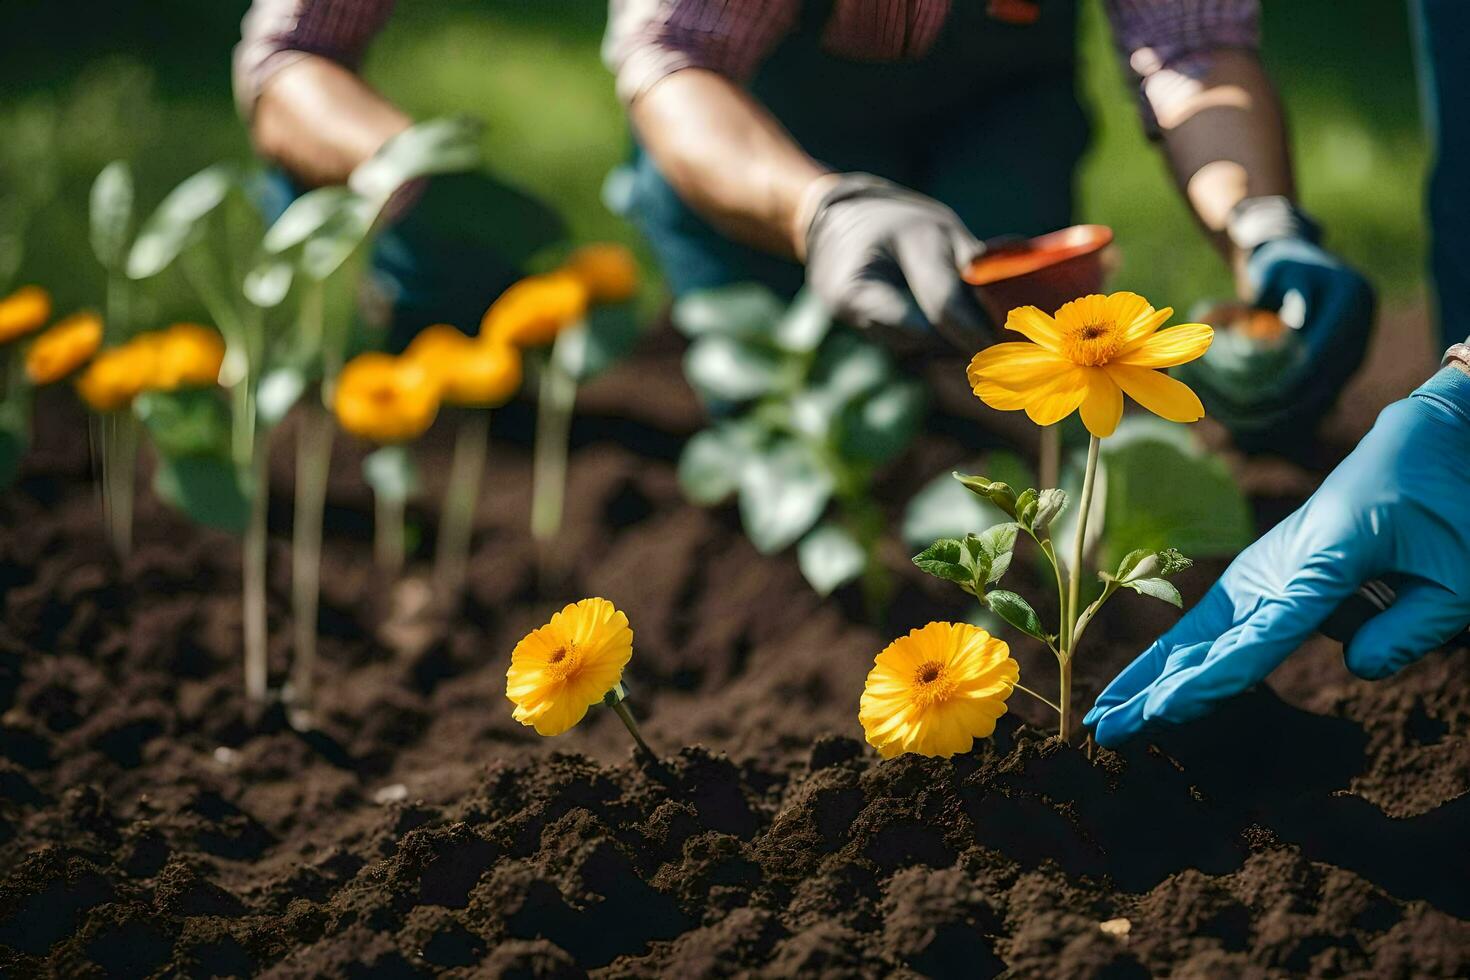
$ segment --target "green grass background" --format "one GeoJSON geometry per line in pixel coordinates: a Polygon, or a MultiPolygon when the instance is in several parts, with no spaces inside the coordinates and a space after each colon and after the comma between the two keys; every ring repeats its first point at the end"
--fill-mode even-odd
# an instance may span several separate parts
{"type": "MultiPolygon", "coordinates": [[[[229,93],[229,55],[245,3],[179,0],[101,6],[22,2],[0,5],[0,228],[6,219],[5,193],[50,197],[28,226],[20,281],[39,281],[53,290],[62,309],[100,302],[102,279],[86,240],[86,198],[91,179],[108,160],[126,156],[138,173],[140,206],[146,212],[177,181],[218,158],[246,159],[249,150],[229,93]]],[[[416,116],[468,111],[487,120],[486,150],[493,169],[542,194],[564,211],[578,239],[637,239],[633,231],[599,204],[601,179],[627,152],[626,126],[597,55],[606,4],[596,0],[400,0],[398,13],[366,63],[367,77],[416,116]]],[[[1329,230],[1329,244],[1368,271],[1392,303],[1414,302],[1421,291],[1424,244],[1421,197],[1426,151],[1418,115],[1407,11],[1400,2],[1345,4],[1337,0],[1295,0],[1266,4],[1266,58],[1285,95],[1303,199],[1329,230]]],[[[1124,83],[1097,0],[1084,0],[1084,89],[1095,114],[1096,136],[1081,177],[1083,219],[1115,226],[1124,260],[1115,282],[1180,308],[1229,289],[1219,261],[1194,229],[1155,151],[1141,135],[1132,93],[1124,83]]],[[[188,294],[167,278],[154,291],[157,316],[191,313],[188,294]]]]}

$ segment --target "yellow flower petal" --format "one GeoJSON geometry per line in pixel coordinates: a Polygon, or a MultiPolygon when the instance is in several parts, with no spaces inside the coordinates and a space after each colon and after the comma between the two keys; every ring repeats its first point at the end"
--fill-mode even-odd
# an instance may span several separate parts
{"type": "Polygon", "coordinates": [[[1092,368],[1086,370],[1087,380],[1087,393],[1081,405],[1081,417],[1090,434],[1099,438],[1105,438],[1114,432],[1121,417],[1123,409],[1122,391],[1107,373],[1106,369],[1092,368]]]}
{"type": "Polygon", "coordinates": [[[1014,390],[1020,390],[1051,381],[1057,372],[1070,366],[1070,362],[1057,353],[1031,343],[1013,342],[994,345],[976,354],[967,369],[967,375],[972,387],[985,381],[1014,390]]]}
{"type": "Polygon", "coordinates": [[[1148,368],[1172,367],[1189,362],[1203,355],[1211,345],[1213,337],[1213,328],[1204,324],[1183,324],[1147,335],[1129,344],[1116,356],[1113,362],[1148,368]]]}
{"type": "Polygon", "coordinates": [[[1125,325],[1120,323],[1118,338],[1120,350],[1125,349],[1147,338],[1160,328],[1173,314],[1173,309],[1168,307],[1157,310],[1149,309],[1146,314],[1125,325]]]}
{"type": "Polygon", "coordinates": [[[1149,411],[1171,421],[1182,422],[1194,422],[1204,417],[1204,410],[1200,400],[1188,386],[1160,372],[1147,368],[1117,363],[1108,365],[1103,369],[1123,391],[1149,411]]]}
{"type": "Polygon", "coordinates": [[[1062,340],[1062,332],[1055,320],[1050,316],[1035,306],[1023,306],[1011,310],[1007,316],[1006,329],[1022,334],[1035,343],[1054,351],[1058,350],[1062,340]]]}
{"type": "Polygon", "coordinates": [[[1068,416],[1078,408],[1087,394],[1088,388],[1083,370],[1068,364],[1051,383],[1033,393],[1024,408],[1029,418],[1037,425],[1045,426],[1053,424],[1068,416]]]}

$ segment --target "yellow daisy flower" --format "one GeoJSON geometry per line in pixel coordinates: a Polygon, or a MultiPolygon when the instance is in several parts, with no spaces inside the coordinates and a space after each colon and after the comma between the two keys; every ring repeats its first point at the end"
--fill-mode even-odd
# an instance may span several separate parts
{"type": "Polygon", "coordinates": [[[861,699],[859,717],[867,739],[885,759],[907,752],[945,757],[971,750],[975,738],[990,737],[1020,674],[1017,662],[1009,657],[1008,645],[979,628],[965,623],[933,622],[891,642],[876,658],[861,699]]]}
{"type": "Polygon", "coordinates": [[[584,320],[589,300],[588,288],[578,277],[566,272],[555,273],[529,277],[518,282],[505,291],[486,312],[481,325],[481,338],[523,348],[549,345],[562,330],[584,320]]]}
{"type": "Polygon", "coordinates": [[[50,317],[52,312],[52,301],[49,293],[39,286],[29,285],[21,288],[0,300],[0,344],[8,343],[40,329],[50,317]]]}
{"type": "Polygon", "coordinates": [[[334,399],[334,410],[343,429],[355,435],[381,443],[397,443],[413,440],[429,428],[437,414],[441,392],[436,379],[418,363],[378,352],[368,352],[355,357],[345,365],[338,376],[334,399]]]}
{"type": "Polygon", "coordinates": [[[207,387],[216,384],[225,353],[224,339],[215,331],[202,325],[193,323],[176,323],[155,336],[157,354],[155,373],[150,386],[156,390],[169,391],[192,387],[207,387]]]}
{"type": "Polygon", "coordinates": [[[624,246],[613,243],[600,243],[582,247],[573,252],[564,266],[564,270],[581,280],[587,289],[591,302],[601,304],[625,302],[637,294],[639,283],[639,269],[632,252],[624,246]]]}
{"type": "Polygon", "coordinates": [[[581,721],[591,706],[599,702],[620,683],[623,671],[631,657],[633,634],[625,614],[603,598],[590,598],[568,605],[552,617],[548,624],[532,631],[516,645],[507,674],[507,696],[516,706],[512,717],[544,736],[560,735],[581,721]]]}
{"type": "Polygon", "coordinates": [[[94,312],[80,312],[61,320],[39,336],[26,352],[25,369],[28,379],[35,385],[47,385],[63,379],[86,363],[100,348],[103,337],[103,322],[94,312]]]}
{"type": "Polygon", "coordinates": [[[145,389],[155,372],[157,344],[144,342],[140,337],[123,345],[104,351],[95,358],[75,382],[76,390],[85,403],[95,411],[102,413],[121,410],[130,405],[135,397],[145,389]]]}
{"type": "Polygon", "coordinates": [[[1156,311],[1142,296],[1128,292],[1085,296],[1061,306],[1053,318],[1032,305],[1011,310],[1005,326],[1027,337],[1030,342],[1000,343],[978,353],[966,372],[975,394],[990,407],[1002,410],[1025,410],[1033,422],[1044,426],[1054,424],[1080,408],[1083,421],[1091,434],[1101,439],[1112,434],[1122,416],[1124,392],[1152,413],[1175,422],[1195,422],[1205,415],[1201,401],[1188,386],[1157,369],[1184,364],[1203,355],[1212,342],[1213,330],[1206,324],[1186,324],[1159,330],[1173,313],[1171,307],[1156,311]]]}

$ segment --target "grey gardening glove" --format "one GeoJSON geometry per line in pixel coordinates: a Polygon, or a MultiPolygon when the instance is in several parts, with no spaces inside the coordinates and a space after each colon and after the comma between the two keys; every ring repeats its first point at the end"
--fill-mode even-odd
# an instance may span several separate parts
{"type": "Polygon", "coordinates": [[[987,342],[987,320],[971,287],[959,275],[985,248],[950,208],[928,197],[870,174],[841,174],[817,200],[806,234],[807,281],[815,293],[839,319],[859,328],[936,333],[965,350],[973,350],[987,342]]]}

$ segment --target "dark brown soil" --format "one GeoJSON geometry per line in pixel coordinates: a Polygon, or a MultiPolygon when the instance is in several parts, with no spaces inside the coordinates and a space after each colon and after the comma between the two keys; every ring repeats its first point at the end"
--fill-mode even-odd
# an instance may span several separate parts
{"type": "MultiPolygon", "coordinates": [[[[995,739],[965,758],[879,760],[860,740],[856,704],[871,658],[896,632],[963,611],[939,588],[907,576],[888,624],[865,625],[856,595],[819,602],[788,558],[762,559],[744,542],[733,515],[683,504],[671,463],[699,416],[665,340],[583,392],[558,586],[541,587],[527,534],[526,410],[500,417],[465,613],[446,631],[416,617],[425,589],[416,578],[389,587],[373,573],[359,446],[339,445],[328,517],[320,731],[295,734],[277,710],[251,720],[240,697],[237,542],[195,529],[144,496],[135,557],[121,569],[106,553],[86,472],[85,429],[59,399],[40,411],[39,445],[0,516],[0,975],[536,976],[891,975],[1055,977],[1466,976],[1470,962],[1470,652],[1443,652],[1379,685],[1353,680],[1330,643],[1313,643],[1261,689],[1157,745],[1087,756],[1042,737],[1046,716],[1018,697],[995,739]],[[595,594],[613,599],[633,621],[632,704],[661,760],[635,760],[617,720],[601,710],[563,738],[546,741],[511,721],[503,677],[513,642],[566,599],[595,594]]],[[[1254,462],[1242,469],[1266,525],[1286,513],[1386,402],[1410,388],[1425,366],[1387,341],[1334,425],[1321,460],[1254,462]]],[[[1141,602],[1117,606],[1098,626],[1078,683],[1082,703],[1173,616],[1141,602]]],[[[274,672],[283,678],[289,654],[290,426],[277,439],[271,608],[274,672]]],[[[973,448],[936,435],[888,478],[895,492],[968,457],[973,448]]],[[[1017,644],[1024,674],[1051,686],[1047,660],[1017,644]]],[[[430,537],[441,465],[433,464],[420,521],[430,537]]],[[[1220,565],[1186,576],[1186,598],[1198,598],[1220,565]]],[[[423,451],[441,462],[451,418],[423,451]]],[[[1390,324],[1389,341],[1423,323],[1412,315],[1390,324]]]]}

